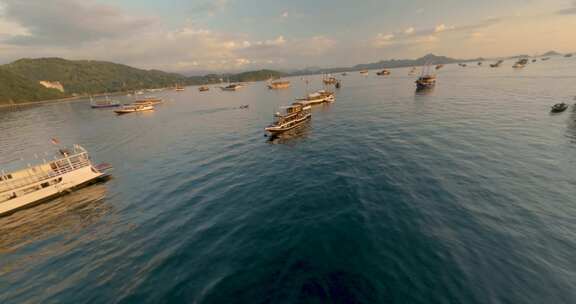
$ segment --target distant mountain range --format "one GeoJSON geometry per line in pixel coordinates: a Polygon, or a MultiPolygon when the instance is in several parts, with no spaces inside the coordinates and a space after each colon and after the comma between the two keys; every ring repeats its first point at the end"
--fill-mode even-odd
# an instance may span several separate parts
{"type": "Polygon", "coordinates": [[[428,64],[446,64],[462,62],[482,61],[486,60],[484,58],[466,59],[456,59],[444,56],[439,56],[432,54],[428,54],[424,56],[416,59],[398,59],[384,60],[372,63],[360,64],[350,67],[328,68],[308,68],[291,72],[292,75],[302,75],[324,73],[337,73],[364,70],[379,69],[396,68],[418,66],[422,66],[428,64]]]}
{"type": "Polygon", "coordinates": [[[41,58],[37,59],[21,59],[7,65],[0,65],[0,104],[20,103],[84,95],[131,91],[143,89],[171,87],[177,85],[194,85],[214,83],[218,83],[222,80],[234,82],[256,81],[280,77],[282,73],[270,70],[251,71],[238,74],[213,75],[187,77],[176,73],[168,73],[156,70],[144,70],[110,62],[82,60],[74,61],[57,58],[41,58]]]}
{"type": "MultiPolygon", "coordinates": [[[[145,70],[135,68],[125,65],[101,61],[78,60],[74,61],[58,58],[21,59],[9,64],[0,65],[0,105],[4,104],[28,102],[94,94],[122,92],[146,89],[171,87],[177,85],[191,85],[210,84],[224,82],[251,82],[283,77],[327,73],[337,73],[370,69],[379,69],[418,66],[429,64],[447,64],[465,62],[485,61],[485,58],[465,59],[457,59],[431,54],[415,59],[392,59],[348,67],[326,68],[309,68],[286,72],[281,72],[273,70],[264,70],[252,71],[235,74],[210,74],[203,76],[186,76],[175,73],[169,73],[157,70],[145,70]]],[[[554,51],[550,51],[540,56],[546,57],[563,55],[554,51]]],[[[500,59],[510,59],[532,57],[527,55],[521,55],[500,59]]]]}

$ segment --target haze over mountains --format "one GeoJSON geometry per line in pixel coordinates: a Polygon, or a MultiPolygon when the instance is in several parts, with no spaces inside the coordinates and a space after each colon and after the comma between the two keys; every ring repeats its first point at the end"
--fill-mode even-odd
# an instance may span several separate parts
{"type": "MultiPolygon", "coordinates": [[[[384,60],[372,63],[360,64],[349,67],[323,68],[308,68],[300,70],[286,71],[265,70],[251,71],[235,74],[210,74],[203,76],[186,76],[176,73],[170,73],[157,70],[145,70],[111,62],[84,60],[67,60],[59,58],[20,59],[12,63],[0,66],[0,104],[4,104],[28,102],[94,94],[134,91],[143,89],[171,87],[177,85],[195,85],[219,83],[223,81],[240,82],[260,81],[278,77],[330,73],[335,73],[368,69],[397,68],[401,67],[420,66],[427,64],[445,64],[485,60],[484,58],[466,59],[456,59],[444,56],[437,56],[432,53],[416,59],[384,60]]],[[[540,56],[558,56],[563,54],[554,51],[550,51],[540,56]]],[[[527,54],[508,58],[528,57],[527,54]]]]}

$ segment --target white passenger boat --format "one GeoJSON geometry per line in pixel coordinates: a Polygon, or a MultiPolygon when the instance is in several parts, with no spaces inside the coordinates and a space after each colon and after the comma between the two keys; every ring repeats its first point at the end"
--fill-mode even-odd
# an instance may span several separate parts
{"type": "Polygon", "coordinates": [[[318,91],[310,94],[303,98],[298,99],[295,101],[308,105],[314,105],[323,103],[328,102],[333,102],[335,101],[335,97],[334,93],[328,91],[322,90],[318,91]]]}
{"type": "Polygon", "coordinates": [[[117,113],[119,115],[133,113],[137,112],[152,111],[154,110],[154,106],[150,104],[135,104],[131,105],[125,105],[118,109],[113,112],[117,113]]]}
{"type": "Polygon", "coordinates": [[[22,209],[68,193],[79,188],[98,182],[107,180],[110,176],[102,171],[110,167],[107,165],[93,166],[88,153],[85,149],[78,145],[74,145],[72,150],[61,149],[57,157],[50,161],[46,161],[42,164],[11,172],[5,172],[3,169],[0,173],[0,216],[8,215],[22,209]]]}

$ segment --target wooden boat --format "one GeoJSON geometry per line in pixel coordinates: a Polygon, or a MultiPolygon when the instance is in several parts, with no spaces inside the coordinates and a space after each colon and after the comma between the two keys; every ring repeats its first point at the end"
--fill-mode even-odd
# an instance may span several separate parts
{"type": "Polygon", "coordinates": [[[197,89],[201,92],[209,91],[209,87],[207,86],[201,86],[197,89]]]}
{"type": "Polygon", "coordinates": [[[310,94],[303,98],[297,99],[296,101],[303,104],[308,105],[314,105],[323,103],[328,102],[333,102],[335,101],[335,97],[334,93],[328,91],[322,90],[318,91],[310,94]]]}
{"type": "Polygon", "coordinates": [[[72,149],[60,149],[58,153],[52,161],[45,161],[41,164],[23,169],[11,172],[0,171],[0,216],[5,216],[13,213],[17,211],[66,194],[72,191],[86,186],[95,183],[107,180],[110,176],[104,172],[104,166],[94,166],[88,153],[85,149],[78,145],[74,145],[72,149]]]}
{"type": "Polygon", "coordinates": [[[279,113],[279,112],[275,114],[275,121],[269,126],[265,128],[265,131],[271,134],[272,136],[280,134],[298,127],[303,124],[311,118],[311,106],[299,102],[297,102],[292,105],[285,108],[285,113],[279,113]]]}
{"type": "Polygon", "coordinates": [[[98,109],[99,108],[111,108],[118,107],[121,105],[118,101],[112,100],[107,96],[106,96],[105,100],[94,100],[91,96],[90,98],[91,102],[90,103],[92,108],[98,109]]]}
{"type": "Polygon", "coordinates": [[[133,113],[137,112],[152,111],[154,110],[154,106],[149,104],[143,104],[141,105],[137,104],[134,104],[130,105],[125,105],[118,109],[114,111],[116,113],[120,115],[125,114],[133,113]]]}
{"type": "Polygon", "coordinates": [[[335,77],[331,76],[325,76],[323,79],[323,83],[326,85],[333,85],[337,83],[338,81],[335,77]]]}
{"type": "Polygon", "coordinates": [[[361,70],[359,73],[362,75],[368,75],[369,71],[367,70],[361,70]]]}
{"type": "Polygon", "coordinates": [[[568,107],[569,106],[565,103],[559,103],[552,106],[551,111],[551,113],[560,113],[565,111],[568,107]]]}
{"type": "Polygon", "coordinates": [[[231,84],[225,87],[221,87],[220,86],[221,90],[226,91],[236,91],[242,88],[242,86],[238,84],[231,84]]]}
{"type": "Polygon", "coordinates": [[[136,105],[154,105],[159,104],[163,102],[164,101],[160,98],[149,96],[146,97],[141,99],[136,100],[133,104],[136,105]]]}
{"type": "Polygon", "coordinates": [[[275,81],[273,82],[269,82],[267,86],[268,86],[269,89],[286,89],[290,87],[291,85],[290,81],[275,81]]]}
{"type": "Polygon", "coordinates": [[[389,70],[385,69],[381,71],[376,73],[379,76],[387,76],[391,74],[391,72],[389,70]]]}
{"type": "Polygon", "coordinates": [[[426,76],[418,77],[420,78],[416,81],[417,89],[418,90],[423,90],[430,89],[434,87],[436,83],[436,76],[432,75],[424,75],[426,76]]]}
{"type": "Polygon", "coordinates": [[[495,63],[491,64],[490,63],[490,67],[495,68],[500,67],[503,62],[503,60],[500,60],[495,63]]]}
{"type": "Polygon", "coordinates": [[[438,70],[444,67],[444,64],[440,64],[436,65],[435,69],[438,70]]]}
{"type": "Polygon", "coordinates": [[[543,61],[546,61],[550,59],[550,57],[545,57],[540,59],[543,61]]]}
{"type": "Polygon", "coordinates": [[[524,58],[519,60],[513,65],[513,68],[519,69],[520,68],[524,68],[528,63],[528,59],[524,58]]]}
{"type": "Polygon", "coordinates": [[[180,92],[185,91],[185,88],[182,86],[178,85],[175,87],[175,91],[180,92]]]}
{"type": "Polygon", "coordinates": [[[418,91],[425,90],[433,88],[436,84],[436,76],[431,73],[430,72],[430,67],[428,66],[424,66],[426,67],[423,67],[421,76],[416,80],[417,89],[418,91]]]}

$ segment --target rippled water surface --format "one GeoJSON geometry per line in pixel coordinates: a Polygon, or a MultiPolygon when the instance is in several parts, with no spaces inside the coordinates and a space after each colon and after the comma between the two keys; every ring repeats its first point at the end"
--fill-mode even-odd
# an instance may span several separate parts
{"type": "MultiPolygon", "coordinates": [[[[113,180],[0,219],[0,303],[576,303],[576,112],[551,115],[548,107],[559,101],[571,102],[576,92],[576,60],[556,58],[514,72],[508,63],[500,69],[448,66],[440,71],[437,89],[426,94],[414,94],[414,77],[407,76],[407,69],[394,69],[390,77],[348,75],[333,105],[314,108],[312,123],[292,135],[269,143],[262,132],[276,110],[306,92],[303,80],[293,77],[291,90],[269,92],[262,83],[254,83],[239,92],[199,92],[192,86],[182,93],[168,92],[158,94],[168,100],[154,112],[117,117],[108,110],[91,110],[85,100],[0,112],[0,161],[6,169],[9,162],[32,158],[52,149],[48,140],[55,136],[65,143],[85,145],[95,160],[114,164],[113,180]],[[246,110],[237,108],[245,103],[251,106],[246,110]]],[[[320,78],[314,77],[311,85],[320,86],[320,78]]]]}

